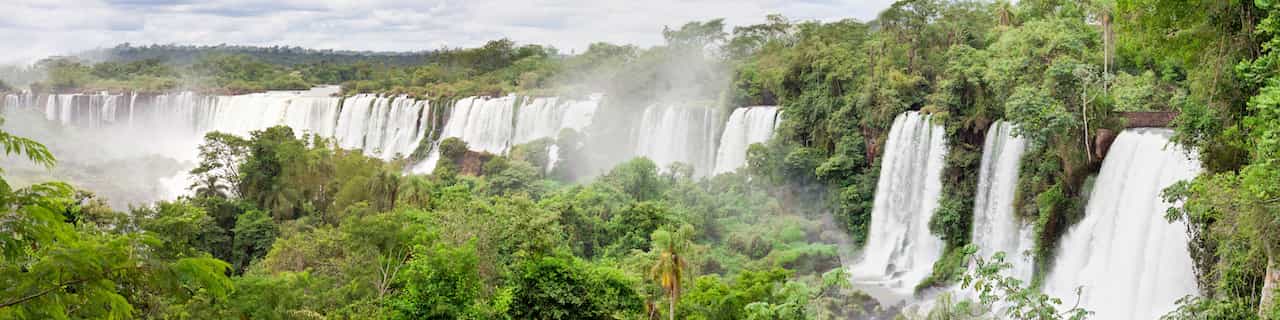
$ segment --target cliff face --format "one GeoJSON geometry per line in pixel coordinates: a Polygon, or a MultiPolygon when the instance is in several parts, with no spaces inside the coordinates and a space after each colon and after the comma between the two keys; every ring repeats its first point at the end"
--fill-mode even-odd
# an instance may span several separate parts
{"type": "Polygon", "coordinates": [[[459,164],[459,173],[464,175],[479,176],[483,174],[483,170],[484,164],[493,158],[493,154],[472,151],[468,150],[463,156],[459,164]]]}
{"type": "Polygon", "coordinates": [[[1120,112],[1119,115],[1127,120],[1126,124],[1126,128],[1159,127],[1169,127],[1172,122],[1177,116],[1180,113],[1171,111],[1169,112],[1120,112]]]}
{"type": "MultiPolygon", "coordinates": [[[[1162,128],[1171,127],[1173,120],[1178,116],[1179,112],[1120,112],[1117,114],[1125,119],[1125,128],[1162,128]]],[[[1109,129],[1101,128],[1096,131],[1093,140],[1094,143],[1092,152],[1095,158],[1100,161],[1106,157],[1112,143],[1116,137],[1117,132],[1109,129]]]]}

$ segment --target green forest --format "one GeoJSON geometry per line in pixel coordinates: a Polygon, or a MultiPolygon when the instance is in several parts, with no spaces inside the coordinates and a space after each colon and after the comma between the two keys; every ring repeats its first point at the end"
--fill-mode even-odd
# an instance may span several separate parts
{"type": "MultiPolygon", "coordinates": [[[[651,48],[597,42],[579,54],[502,39],[477,47],[399,54],[215,47],[127,46],[95,52],[103,61],[74,57],[48,58],[24,69],[4,69],[0,91],[80,92],[190,90],[228,94],[340,84],[343,96],[359,93],[401,94],[442,101],[475,95],[581,95],[604,92],[604,108],[634,113],[642,102],[674,98],[707,100],[726,110],[749,105],[778,105],[786,114],[773,140],[750,146],[746,169],[710,177],[694,177],[689,166],[660,167],[646,158],[631,159],[594,178],[575,177],[547,167],[544,140],[516,147],[507,155],[485,155],[477,166],[465,142],[454,138],[439,144],[443,162],[429,175],[403,175],[406,160],[382,161],[280,125],[244,136],[212,132],[204,138],[190,196],[116,211],[88,190],[57,182],[15,188],[0,178],[0,319],[789,319],[912,318],[852,287],[841,262],[843,240],[855,248],[866,242],[885,138],[897,114],[918,109],[945,127],[948,147],[942,179],[946,186],[928,228],[945,242],[945,252],[917,292],[957,285],[981,291],[979,300],[942,298],[926,319],[1086,319],[1091,311],[1073,306],[1074,297],[1051,297],[1038,291],[1063,234],[1083,217],[1090,180],[1102,164],[1090,145],[1094,131],[1124,129],[1123,111],[1176,111],[1174,141],[1195,152],[1205,171],[1162,192],[1175,205],[1165,218],[1185,221],[1200,293],[1181,300],[1167,319],[1280,319],[1280,74],[1280,3],[1275,0],[1024,0],[1016,1],[900,0],[870,21],[797,21],[771,14],[763,24],[728,28],[722,19],[699,21],[661,29],[665,43],[651,48]],[[970,243],[984,133],[997,119],[1015,123],[1028,144],[1017,183],[1016,212],[1034,226],[1035,280],[1025,283],[1004,274],[1004,256],[979,257],[970,243]]],[[[52,168],[58,158],[38,142],[0,131],[4,153],[52,168]]],[[[559,165],[586,165],[588,157],[566,148],[559,165]]]]}

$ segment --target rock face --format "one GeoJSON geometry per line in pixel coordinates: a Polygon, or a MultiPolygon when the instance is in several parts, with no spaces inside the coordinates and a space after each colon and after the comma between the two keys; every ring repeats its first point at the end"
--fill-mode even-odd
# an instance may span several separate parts
{"type": "MultiPolygon", "coordinates": [[[[1118,115],[1126,119],[1125,128],[1166,128],[1171,126],[1174,119],[1178,116],[1179,112],[1119,112],[1118,115]]],[[[1115,131],[1104,128],[1099,128],[1093,140],[1094,144],[1093,157],[1099,161],[1104,159],[1117,135],[1115,131]]]]}
{"type": "Polygon", "coordinates": [[[1094,158],[1101,162],[1105,158],[1111,145],[1114,141],[1116,137],[1116,132],[1109,129],[1101,128],[1097,130],[1094,139],[1094,158]]]}
{"type": "Polygon", "coordinates": [[[478,152],[468,150],[463,156],[459,165],[459,173],[465,175],[478,176],[484,174],[483,170],[484,164],[494,157],[493,155],[488,153],[478,152]]]}
{"type": "Polygon", "coordinates": [[[1172,122],[1177,116],[1179,112],[1120,112],[1119,115],[1127,119],[1126,128],[1152,128],[1169,127],[1172,122]]]}

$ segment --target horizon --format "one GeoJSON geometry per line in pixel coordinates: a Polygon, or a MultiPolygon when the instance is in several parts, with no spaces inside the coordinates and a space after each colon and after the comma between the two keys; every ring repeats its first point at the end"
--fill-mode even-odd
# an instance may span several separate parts
{"type": "Polygon", "coordinates": [[[872,20],[893,2],[889,0],[816,0],[794,1],[755,0],[744,4],[728,0],[688,1],[673,0],[644,2],[551,0],[534,3],[504,0],[415,2],[392,0],[363,3],[294,1],[224,0],[201,2],[182,0],[147,0],[47,1],[19,0],[0,4],[2,11],[13,13],[10,20],[0,24],[0,40],[8,44],[0,64],[28,65],[46,57],[75,55],[129,43],[135,45],[161,45],[293,47],[321,50],[397,53],[430,51],[439,49],[477,47],[490,40],[509,39],[518,43],[551,46],[566,54],[582,52],[591,43],[599,42],[646,47],[662,44],[662,27],[677,27],[688,22],[724,18],[727,28],[763,22],[768,14],[780,14],[794,21],[872,20]]]}

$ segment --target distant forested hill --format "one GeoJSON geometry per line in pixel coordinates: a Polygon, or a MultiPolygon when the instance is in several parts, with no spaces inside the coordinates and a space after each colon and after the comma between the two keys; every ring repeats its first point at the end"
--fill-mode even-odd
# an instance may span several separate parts
{"type": "Polygon", "coordinates": [[[325,63],[345,64],[359,62],[371,62],[397,66],[403,66],[423,64],[436,54],[437,50],[429,50],[409,52],[386,52],[321,49],[309,49],[300,47],[280,46],[261,47],[255,46],[229,45],[203,46],[170,44],[135,46],[129,43],[124,43],[111,48],[93,50],[79,54],[81,58],[97,62],[106,61],[129,62],[153,59],[163,60],[176,65],[190,65],[209,55],[246,55],[270,64],[279,65],[293,65],[325,63]]]}

